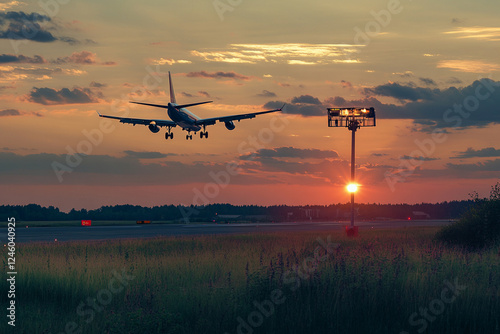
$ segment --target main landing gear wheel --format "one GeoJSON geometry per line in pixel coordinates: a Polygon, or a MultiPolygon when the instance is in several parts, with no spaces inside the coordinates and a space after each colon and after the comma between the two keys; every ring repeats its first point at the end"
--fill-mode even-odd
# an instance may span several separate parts
{"type": "Polygon", "coordinates": [[[188,134],[187,136],[186,134],[186,140],[192,140],[193,136],[188,134]]]}
{"type": "Polygon", "coordinates": [[[167,140],[170,139],[168,138],[173,139],[173,133],[165,133],[165,139],[167,140]]]}
{"type": "Polygon", "coordinates": [[[202,137],[208,138],[208,132],[201,131],[200,134],[200,138],[204,138],[202,137]]]}

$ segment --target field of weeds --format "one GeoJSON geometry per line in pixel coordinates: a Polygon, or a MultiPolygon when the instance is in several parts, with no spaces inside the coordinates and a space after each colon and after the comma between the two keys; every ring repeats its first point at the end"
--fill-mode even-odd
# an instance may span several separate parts
{"type": "MultiPolygon", "coordinates": [[[[302,333],[500,333],[500,247],[474,252],[453,248],[446,248],[434,240],[436,228],[410,228],[398,230],[361,230],[359,238],[349,239],[338,231],[330,233],[285,233],[230,236],[168,237],[158,239],[94,242],[17,244],[16,333],[302,333]]],[[[0,329],[2,333],[13,332],[4,317],[0,329]]],[[[8,302],[7,294],[2,292],[0,299],[5,308],[8,302]]],[[[8,291],[7,280],[0,281],[1,291],[8,291]]],[[[8,271],[4,256],[4,272],[8,271]]]]}

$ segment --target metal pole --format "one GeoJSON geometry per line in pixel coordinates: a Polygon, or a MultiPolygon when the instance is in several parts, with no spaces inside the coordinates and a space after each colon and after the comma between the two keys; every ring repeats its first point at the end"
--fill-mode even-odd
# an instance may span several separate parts
{"type": "MultiPolygon", "coordinates": [[[[355,184],[355,133],[357,129],[357,122],[354,120],[352,124],[352,129],[351,127],[352,135],[351,157],[351,184],[355,184]]],[[[354,215],[355,217],[354,208],[354,192],[351,192],[351,228],[355,227],[354,226],[354,215]]]]}

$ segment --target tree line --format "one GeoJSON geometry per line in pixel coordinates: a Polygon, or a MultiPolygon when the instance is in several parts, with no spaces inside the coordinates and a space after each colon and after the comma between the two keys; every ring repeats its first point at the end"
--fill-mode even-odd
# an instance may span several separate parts
{"type": "MultiPolygon", "coordinates": [[[[350,203],[342,204],[295,206],[282,205],[268,206],[220,204],[213,204],[202,206],[165,205],[161,206],[147,207],[135,205],[126,205],[104,206],[94,210],[80,209],[72,209],[68,212],[64,212],[53,206],[44,207],[37,204],[19,205],[0,205],[0,218],[4,221],[13,216],[18,221],[40,221],[91,220],[139,220],[192,222],[199,221],[227,220],[274,221],[330,220],[348,219],[350,212],[350,203]]],[[[474,200],[463,200],[437,203],[403,204],[356,204],[356,219],[400,219],[428,217],[432,219],[457,219],[474,204],[474,200]]]]}

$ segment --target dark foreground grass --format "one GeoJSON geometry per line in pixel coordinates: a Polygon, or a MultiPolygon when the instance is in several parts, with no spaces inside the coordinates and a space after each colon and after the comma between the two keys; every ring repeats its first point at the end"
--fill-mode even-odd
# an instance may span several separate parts
{"type": "MultiPolygon", "coordinates": [[[[120,241],[22,244],[17,246],[16,319],[16,333],[319,333],[499,333],[500,295],[500,259],[499,246],[480,252],[470,252],[454,248],[446,248],[433,241],[436,228],[412,228],[406,230],[362,231],[358,239],[347,239],[341,232],[323,233],[290,233],[232,236],[178,237],[120,241]]],[[[2,309],[6,315],[7,285],[5,279],[0,282],[2,309]]],[[[13,332],[2,314],[1,333],[13,332]]]]}

